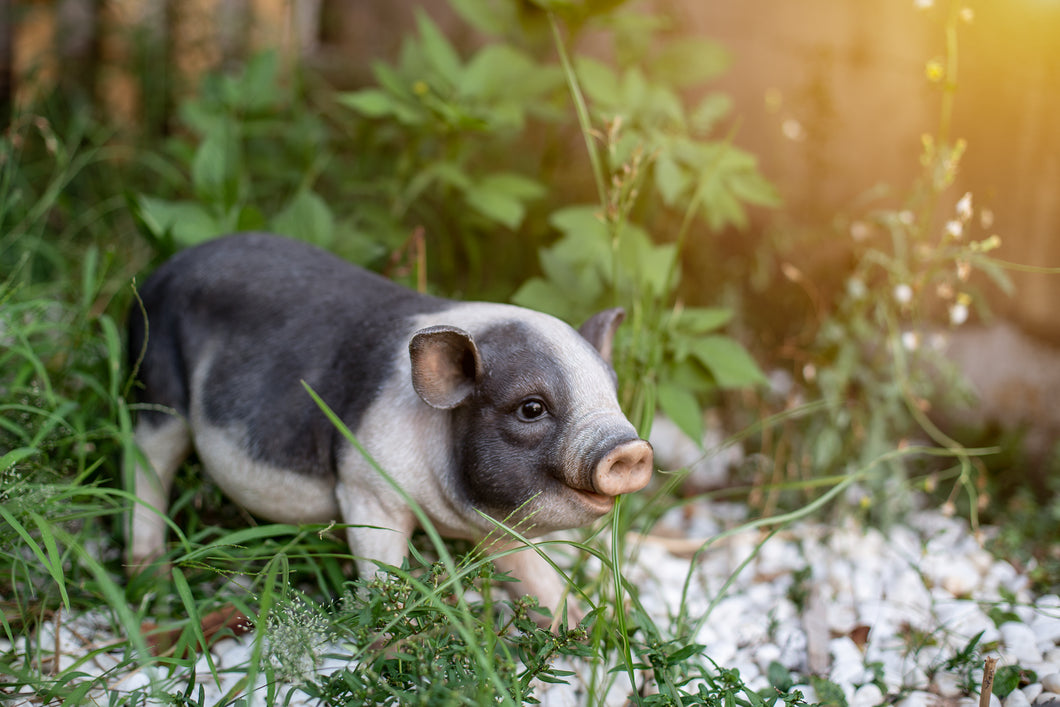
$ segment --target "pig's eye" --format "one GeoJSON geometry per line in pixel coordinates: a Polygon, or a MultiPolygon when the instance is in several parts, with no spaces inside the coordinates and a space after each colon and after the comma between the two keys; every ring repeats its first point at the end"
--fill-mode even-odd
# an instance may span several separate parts
{"type": "Polygon", "coordinates": [[[536,420],[547,414],[547,409],[545,405],[541,400],[534,398],[530,398],[522,402],[519,407],[517,413],[520,419],[527,422],[536,420]]]}

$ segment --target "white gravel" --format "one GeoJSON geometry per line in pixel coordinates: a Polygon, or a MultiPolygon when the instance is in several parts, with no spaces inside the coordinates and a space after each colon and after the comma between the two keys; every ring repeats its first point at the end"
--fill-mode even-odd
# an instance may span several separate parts
{"type": "MultiPolygon", "coordinates": [[[[1039,681],[992,703],[999,707],[1060,706],[1060,596],[1032,596],[1027,579],[1010,564],[985,552],[963,519],[947,517],[936,511],[919,511],[886,532],[846,522],[835,528],[819,523],[797,523],[761,544],[763,531],[745,531],[725,537],[704,550],[694,569],[684,603],[688,617],[698,626],[694,641],[706,646],[706,654],[721,666],[739,669],[742,679],[754,689],[769,687],[765,672],[774,660],[798,676],[819,675],[841,686],[850,707],[868,707],[888,703],[909,707],[933,705],[978,705],[978,697],[964,692],[961,676],[942,667],[980,631],[979,652],[998,659],[998,666],[1015,665],[1036,672],[1039,681]],[[996,625],[987,613],[994,607],[1019,618],[996,625]]],[[[691,509],[675,510],[660,523],[652,535],[639,541],[624,573],[639,589],[641,601],[664,633],[682,604],[682,589],[691,566],[689,554],[698,545],[687,538],[710,538],[745,518],[744,507],[733,504],[700,504],[691,509]]],[[[221,681],[214,681],[204,655],[196,673],[210,705],[234,689],[250,659],[251,641],[245,638],[220,640],[211,650],[221,681]]],[[[101,617],[88,615],[64,621],[59,635],[60,665],[65,668],[108,640],[101,617]]],[[[589,666],[572,662],[561,666],[576,672],[569,685],[539,685],[536,694],[547,707],[586,705],[579,676],[586,676],[589,666]]],[[[148,684],[153,676],[144,670],[110,677],[111,691],[126,691],[148,684]]],[[[100,650],[78,667],[88,675],[101,675],[118,661],[100,650]]],[[[626,705],[629,687],[620,675],[601,704],[626,705]]],[[[35,644],[46,654],[54,648],[56,636],[46,627],[35,644]]],[[[342,668],[341,661],[331,660],[316,669],[324,673],[342,668]]],[[[815,695],[812,685],[798,686],[811,702],[815,695]]],[[[289,705],[313,704],[295,695],[289,705]]],[[[41,704],[25,697],[9,704],[41,704]]],[[[0,639],[0,653],[12,647],[0,639]]],[[[981,666],[972,677],[981,680],[981,666]]]]}

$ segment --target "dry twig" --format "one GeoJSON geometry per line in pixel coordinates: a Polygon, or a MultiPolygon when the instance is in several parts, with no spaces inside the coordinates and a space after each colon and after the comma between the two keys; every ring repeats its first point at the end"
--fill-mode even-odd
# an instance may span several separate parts
{"type": "Polygon", "coordinates": [[[996,667],[997,659],[988,656],[985,660],[984,671],[979,702],[979,707],[989,707],[996,667]]]}

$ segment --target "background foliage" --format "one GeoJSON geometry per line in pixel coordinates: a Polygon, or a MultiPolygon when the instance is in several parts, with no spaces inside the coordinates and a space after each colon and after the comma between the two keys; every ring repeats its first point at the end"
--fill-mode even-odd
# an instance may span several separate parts
{"type": "MultiPolygon", "coordinates": [[[[454,699],[459,693],[515,703],[532,699],[531,679],[563,680],[559,656],[596,656],[598,688],[648,673],[659,694],[639,697],[641,703],[799,704],[791,676],[778,675],[769,694],[753,693],[729,670],[713,664],[680,616],[671,627],[655,625],[622,575],[623,538],[680,504],[684,471],[668,474],[653,493],[624,501],[609,523],[564,546],[578,557],[571,572],[598,609],[571,634],[542,632],[528,617],[531,606],[495,602],[489,589],[503,581],[481,557],[416,573],[402,567],[394,583],[346,581],[342,546],[319,528],[230,523],[218,490],[188,468],[176,485],[171,576],[123,578],[121,461],[134,453],[130,431],[134,415],[120,324],[135,306],[134,278],[177,250],[233,230],[269,229],[319,245],[416,287],[447,295],[511,300],[578,323],[600,308],[622,305],[628,314],[615,355],[624,408],[646,436],[659,409],[699,441],[708,405],[725,411],[733,438],[752,453],[734,476],[757,487],[748,500],[765,516],[778,508],[815,510],[848,486],[875,520],[893,521],[896,504],[873,504],[930,486],[964,512],[990,511],[982,450],[967,449],[933,425],[927,403],[958,389],[951,372],[928,344],[931,327],[959,323],[984,302],[968,273],[977,269],[1008,286],[990,255],[997,242],[972,233],[974,204],[951,191],[964,148],[943,120],[918,157],[922,173],[899,204],[881,203],[836,218],[838,230],[863,232],[842,288],[801,324],[807,333],[796,356],[778,363],[747,328],[740,281],[716,283],[717,303],[689,306],[684,296],[700,284],[683,268],[690,245],[709,250],[720,229],[746,227],[751,214],[785,207],[752,155],[739,147],[730,98],[711,85],[729,66],[728,52],[710,41],[678,39],[672,21],[621,2],[526,3],[453,0],[454,8],[484,36],[472,49],[456,45],[423,13],[395,59],[373,64],[373,85],[342,91],[265,51],[232,70],[209,73],[194,95],[178,105],[166,136],[145,132],[139,145],[81,108],[46,101],[14,117],[0,146],[0,600],[7,650],[0,655],[4,686],[32,684],[38,695],[75,704],[93,684],[79,682],[78,666],[51,667],[31,638],[64,613],[97,609],[115,633],[129,637],[115,672],[137,665],[156,665],[163,675],[126,701],[168,691],[165,675],[197,665],[186,649],[207,644],[200,619],[225,604],[235,604],[260,628],[247,681],[302,678],[325,704],[454,699]],[[296,669],[322,659],[322,646],[337,638],[357,647],[359,664],[317,683],[296,669]],[[169,652],[153,656],[142,629],[148,617],[175,627],[169,652]],[[930,459],[894,451],[912,439],[927,439],[943,451],[930,459]],[[791,387],[771,385],[756,360],[786,372],[791,387]],[[449,693],[433,678],[448,669],[449,693]],[[590,556],[602,569],[587,577],[590,556]]],[[[1038,561],[1041,587],[1057,587],[1056,502],[1035,504],[1026,489],[1013,494],[1020,523],[1007,525],[1002,547],[1038,561]]],[[[782,276],[812,290],[798,269],[782,276]]]]}

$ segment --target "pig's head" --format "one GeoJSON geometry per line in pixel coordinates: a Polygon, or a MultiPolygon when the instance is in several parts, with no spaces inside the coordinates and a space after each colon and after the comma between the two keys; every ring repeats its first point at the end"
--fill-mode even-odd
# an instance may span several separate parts
{"type": "Polygon", "coordinates": [[[410,343],[413,387],[425,403],[451,415],[451,466],[457,491],[473,506],[496,518],[519,524],[522,531],[532,534],[585,525],[612,509],[616,495],[638,491],[648,483],[654,464],[650,443],[640,439],[618,406],[615,375],[610,365],[611,342],[624,313],[619,308],[599,313],[576,331],[556,319],[524,310],[506,308],[504,317],[477,318],[467,329],[451,325],[430,326],[415,333],[410,343]]]}

